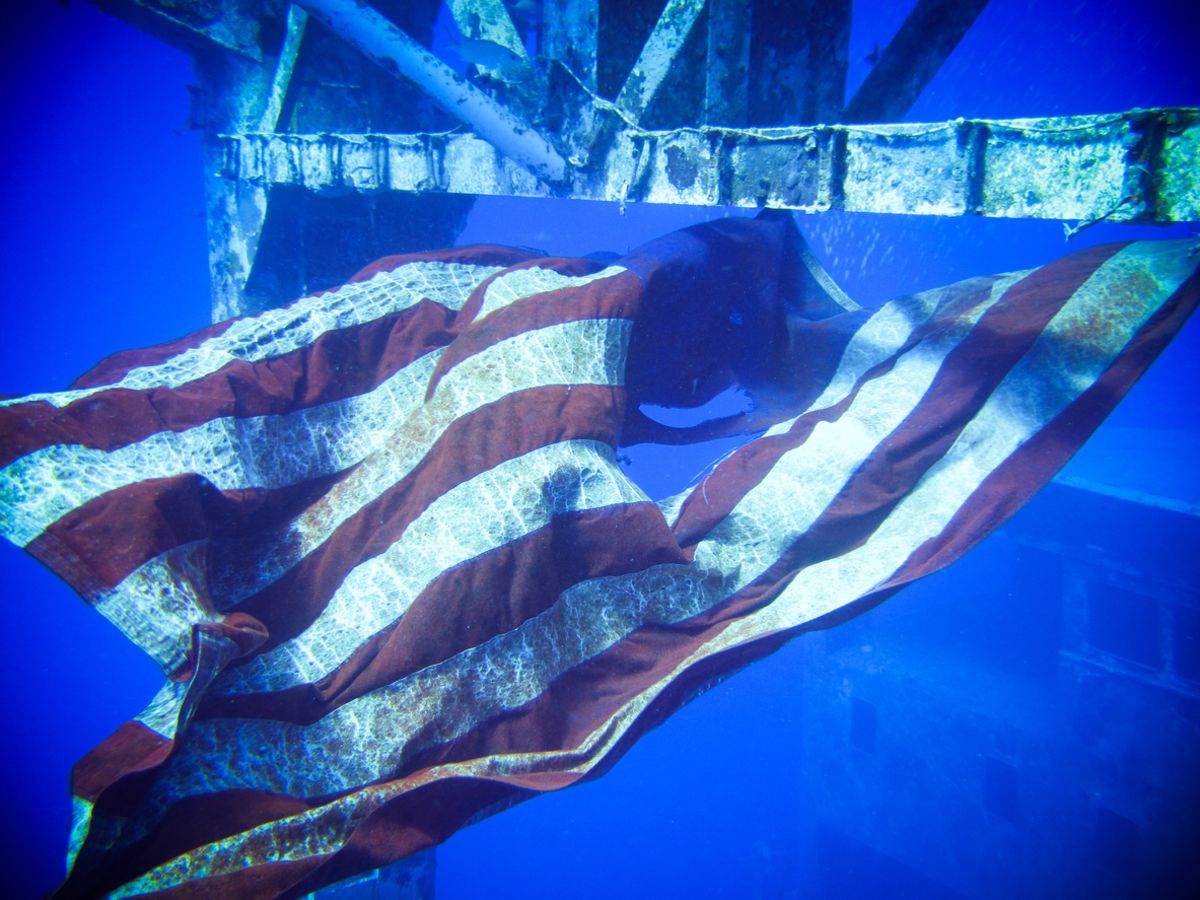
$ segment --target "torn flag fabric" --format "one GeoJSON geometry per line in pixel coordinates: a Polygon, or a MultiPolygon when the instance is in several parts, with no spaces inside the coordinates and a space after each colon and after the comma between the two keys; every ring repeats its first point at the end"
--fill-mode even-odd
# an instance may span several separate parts
{"type": "Polygon", "coordinates": [[[490,244],[381,260],[343,287],[157,347],[114,355],[65,391],[3,401],[0,410],[0,531],[51,567],[163,668],[166,683],[147,708],[76,765],[70,872],[61,895],[297,896],[436,844],[464,825],[526,798],[597,774],[698,690],[809,628],[837,622],[961,556],[1036,492],[1078,448],[1176,332],[1200,298],[1196,242],[1140,242],[1089,248],[1035,270],[973,279],[861,311],[827,287],[788,215],[718,221],[667,236],[615,261],[551,258],[490,244]],[[683,494],[655,504],[622,472],[616,448],[645,440],[685,442],[733,432],[754,434],[683,494]],[[686,429],[658,424],[644,406],[697,406],[730,387],[750,393],[755,409],[686,429]]]}

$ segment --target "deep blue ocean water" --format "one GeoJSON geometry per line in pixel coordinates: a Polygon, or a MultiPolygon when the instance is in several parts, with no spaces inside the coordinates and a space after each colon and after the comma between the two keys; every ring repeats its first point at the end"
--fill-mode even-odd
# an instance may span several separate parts
{"type": "MultiPolygon", "coordinates": [[[[1073,884],[1105,883],[1118,893],[1152,877],[1150,839],[1166,830],[1195,847],[1200,823],[1162,799],[1196,797],[1195,735],[1200,727],[1200,681],[1159,684],[1145,658],[1113,666],[1155,698],[1169,694],[1173,716],[1148,719],[1135,691],[1115,691],[1089,730],[1080,730],[1079,694],[1058,690],[1063,583],[1031,576],[1031,556],[1002,532],[956,566],[830,633],[806,636],[712,690],[647,737],[601,780],[526,804],[462,832],[438,850],[439,898],[612,897],[1004,896],[1005,871],[1051,872],[1073,884]],[[879,701],[831,731],[821,705],[832,687],[879,701]],[[882,769],[859,766],[854,755],[877,743],[882,769]],[[1137,808],[1136,794],[1147,782],[1163,789],[1137,808]],[[893,835],[887,848],[862,835],[893,835]],[[911,709],[894,704],[907,690],[911,709]]],[[[4,328],[0,331],[0,395],[56,389],[116,349],[157,343],[206,324],[209,310],[199,137],[187,128],[189,59],[77,0],[4,13],[0,114],[7,125],[0,166],[6,188],[0,214],[4,328]]],[[[7,839],[0,845],[0,883],[11,897],[44,894],[61,876],[69,807],[67,776],[72,763],[143,707],[160,685],[157,669],[37,563],[5,544],[0,548],[2,764],[7,839]]],[[[1185,3],[1127,0],[1064,2],[993,1],[906,118],[912,121],[1106,112],[1165,105],[1200,106],[1197,14],[1185,3]]],[[[827,215],[799,218],[801,229],[843,288],[867,304],[974,275],[1034,266],[1080,246],[1112,240],[1194,234],[1196,225],[1162,229],[1098,225],[1065,245],[1060,222],[827,215]]],[[[1192,322],[1064,475],[1200,509],[1200,323],[1192,322]]],[[[479,202],[462,238],[541,247],[559,255],[616,250],[726,211],[488,198],[479,202]]],[[[1100,555],[1128,542],[1173,547],[1177,559],[1200,549],[1152,524],[1114,532],[1076,506],[1048,501],[1031,504],[1006,532],[1054,534],[1100,555]]],[[[856,3],[850,89],[866,75],[868,52],[887,41],[911,4],[856,3]]],[[[635,453],[634,475],[654,495],[663,496],[690,479],[714,453],[635,453]]],[[[1198,652],[1196,595],[1182,593],[1163,629],[1176,662],[1198,652]]],[[[1062,896],[1061,880],[1046,879],[1042,896],[1062,896]]]]}

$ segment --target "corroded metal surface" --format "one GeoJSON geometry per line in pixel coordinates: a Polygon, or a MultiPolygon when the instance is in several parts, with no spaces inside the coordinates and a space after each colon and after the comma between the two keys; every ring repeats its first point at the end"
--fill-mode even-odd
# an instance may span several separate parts
{"type": "Polygon", "coordinates": [[[261,34],[263,20],[278,15],[287,0],[263,0],[256,2],[241,0],[113,0],[91,0],[101,9],[124,18],[157,38],[192,51],[204,51],[214,46],[257,62],[262,61],[261,34]]]}
{"type": "Polygon", "coordinates": [[[749,96],[747,80],[750,64],[751,26],[751,11],[749,5],[738,0],[709,0],[703,120],[708,123],[732,126],[744,125],[747,120],[749,96]]]}
{"type": "MultiPolygon", "coordinates": [[[[1193,163],[1200,138],[1200,110],[1160,109],[1112,115],[1010,120],[957,120],[943,123],[863,126],[843,125],[761,129],[704,128],[654,132],[627,129],[618,133],[603,165],[594,172],[576,170],[565,195],[585,199],[705,205],[766,206],[817,212],[831,209],[940,216],[975,215],[1094,221],[1188,221],[1198,217],[1200,186],[1193,163]]],[[[224,175],[250,185],[297,185],[316,192],[399,190],[551,197],[555,192],[474,135],[295,135],[249,134],[225,137],[224,175]]]]}
{"type": "Polygon", "coordinates": [[[987,4],[987,0],[920,0],[882,53],[866,79],[844,110],[842,120],[848,122],[885,122],[900,119],[912,105],[987,4]]]}
{"type": "Polygon", "coordinates": [[[1055,218],[1071,222],[1200,220],[1200,186],[1195,172],[1200,136],[1196,110],[1157,110],[1054,119],[962,120],[931,124],[847,124],[900,119],[984,6],[987,0],[919,0],[855,97],[843,108],[851,16],[849,0],[547,0],[541,4],[503,0],[447,0],[440,45],[434,41],[437,0],[97,0],[98,4],[194,54],[200,75],[197,126],[204,129],[214,318],[252,311],[349,276],[380,241],[402,251],[418,240],[449,243],[472,194],[917,214],[1055,218]],[[412,219],[437,228],[380,230],[404,217],[378,214],[383,194],[395,194],[391,207],[421,201],[431,212],[412,219]],[[339,242],[345,260],[332,266],[321,256],[331,234],[360,234],[358,242],[339,242]],[[297,246],[284,209],[293,217],[300,208],[315,240],[297,246]],[[276,206],[277,194],[308,193],[276,206]]]}
{"type": "Polygon", "coordinates": [[[574,165],[586,160],[591,150],[587,138],[596,128],[596,110],[590,98],[597,95],[599,9],[599,0],[546,0],[543,6],[544,18],[541,35],[544,55],[556,62],[547,71],[547,96],[543,111],[548,131],[557,135],[564,154],[574,165]]]}
{"type": "Polygon", "coordinates": [[[441,106],[468,125],[507,155],[543,178],[558,182],[565,174],[565,162],[547,140],[516,114],[470,83],[375,10],[354,0],[302,0],[300,4],[332,30],[386,69],[415,83],[441,106]]]}
{"type": "Polygon", "coordinates": [[[250,134],[225,137],[224,175],[240,182],[255,185],[294,185],[319,194],[339,195],[348,190],[363,192],[384,191],[425,191],[523,196],[552,196],[549,188],[521,166],[499,153],[493,145],[470,133],[445,133],[441,134],[367,135],[342,135],[250,134]]]}
{"type": "Polygon", "coordinates": [[[614,103],[627,120],[635,122],[640,120],[661,86],[704,6],[704,0],[668,0],[660,18],[650,35],[614,103]]]}

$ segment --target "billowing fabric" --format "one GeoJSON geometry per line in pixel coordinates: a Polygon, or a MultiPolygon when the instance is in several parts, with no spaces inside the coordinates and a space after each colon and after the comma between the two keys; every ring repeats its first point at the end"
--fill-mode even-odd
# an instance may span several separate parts
{"type": "Polygon", "coordinates": [[[62,895],[295,896],[433,845],[480,816],[596,774],[697,691],[805,629],[838,621],[961,556],[1036,492],[1078,448],[1181,325],[1200,295],[1194,242],[1148,242],[1090,248],[1033,271],[979,278],[894,301],[875,311],[844,310],[816,285],[790,217],[722,220],[672,235],[612,262],[543,258],[529,252],[484,245],[382,260],[343,287],[148,350],[117,354],[63,392],[5,401],[0,409],[0,531],[49,565],[162,666],[166,684],[145,710],[76,766],[72,868],[62,895]],[[756,433],[683,495],[655,504],[623,473],[616,447],[642,440],[684,441],[741,431],[756,433]],[[754,411],[685,429],[665,428],[639,409],[644,404],[693,406],[734,385],[756,397],[754,411]]]}

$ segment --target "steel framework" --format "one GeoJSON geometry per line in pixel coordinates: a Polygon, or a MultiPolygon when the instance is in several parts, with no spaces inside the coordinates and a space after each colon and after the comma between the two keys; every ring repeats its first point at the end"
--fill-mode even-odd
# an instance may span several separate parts
{"type": "Polygon", "coordinates": [[[1085,224],[1097,221],[1178,222],[1200,220],[1200,113],[1195,109],[1152,109],[1097,116],[883,125],[901,119],[986,4],[986,0],[919,0],[862,85],[845,103],[850,0],[444,0],[463,39],[457,47],[432,49],[440,0],[93,0],[106,9],[193,54],[198,72],[194,121],[204,134],[214,320],[263,308],[339,281],[370,256],[452,242],[475,195],[496,195],[917,214],[1053,218],[1085,224]],[[456,53],[474,64],[450,66],[456,53]]]}

